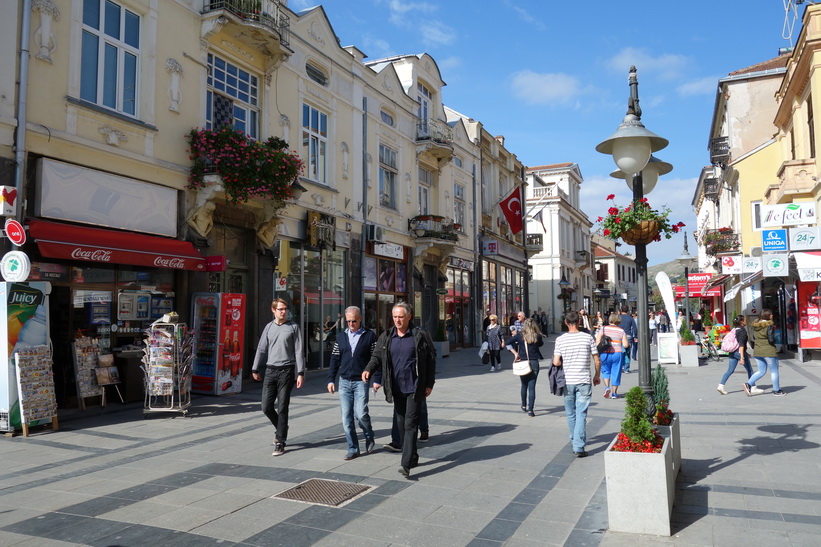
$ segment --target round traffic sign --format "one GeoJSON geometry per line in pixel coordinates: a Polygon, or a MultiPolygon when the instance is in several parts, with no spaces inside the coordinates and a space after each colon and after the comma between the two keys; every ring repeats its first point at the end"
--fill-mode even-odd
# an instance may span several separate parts
{"type": "Polygon", "coordinates": [[[6,235],[13,244],[17,246],[22,246],[26,240],[26,233],[22,224],[16,220],[11,218],[8,218],[5,223],[5,231],[6,235]]]}

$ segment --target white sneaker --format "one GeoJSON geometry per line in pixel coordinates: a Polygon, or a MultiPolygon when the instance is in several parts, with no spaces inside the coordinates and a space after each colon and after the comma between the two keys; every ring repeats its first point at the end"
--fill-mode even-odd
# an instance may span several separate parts
{"type": "Polygon", "coordinates": [[[724,395],[728,394],[727,393],[723,384],[719,384],[717,388],[717,390],[720,394],[724,395]]]}
{"type": "Polygon", "coordinates": [[[501,365],[496,365],[496,371],[501,371],[502,368],[501,365]]]}
{"type": "Polygon", "coordinates": [[[494,372],[495,371],[495,367],[493,366],[490,367],[490,372],[494,372]]]}
{"type": "Polygon", "coordinates": [[[751,386],[750,393],[753,394],[762,394],[766,392],[756,386],[751,386]]]}

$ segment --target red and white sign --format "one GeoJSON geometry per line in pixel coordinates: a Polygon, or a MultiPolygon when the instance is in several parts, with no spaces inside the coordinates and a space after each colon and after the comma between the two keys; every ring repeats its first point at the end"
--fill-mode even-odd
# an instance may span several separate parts
{"type": "Polygon", "coordinates": [[[285,277],[279,277],[281,278],[276,278],[274,284],[274,290],[277,291],[283,291],[287,290],[287,278],[285,277]]]}
{"type": "Polygon", "coordinates": [[[5,232],[11,243],[17,246],[22,246],[26,241],[26,233],[22,224],[16,220],[10,218],[5,221],[5,232]]]}
{"type": "Polygon", "coordinates": [[[688,275],[688,283],[687,287],[678,285],[674,286],[676,299],[684,298],[688,292],[690,297],[720,297],[722,294],[722,288],[719,286],[712,287],[705,291],[704,288],[713,275],[709,273],[694,273],[688,275]]]}

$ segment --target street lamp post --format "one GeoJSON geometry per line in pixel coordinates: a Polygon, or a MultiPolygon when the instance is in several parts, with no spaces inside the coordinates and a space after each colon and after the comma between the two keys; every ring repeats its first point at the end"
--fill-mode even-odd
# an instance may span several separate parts
{"type": "MultiPolygon", "coordinates": [[[[615,162],[633,192],[633,203],[643,200],[645,180],[648,188],[654,186],[659,174],[664,174],[672,169],[670,165],[660,161],[651,161],[651,154],[666,147],[669,141],[647,130],[641,121],[641,110],[639,105],[637,72],[635,66],[631,66],[629,74],[630,96],[626,115],[615,133],[596,147],[597,152],[612,155],[615,162]]],[[[648,399],[648,409],[651,408],[652,394],[649,340],[647,260],[646,244],[635,244],[635,258],[637,279],[638,353],[639,384],[648,399]]]]}
{"type": "Polygon", "coordinates": [[[684,235],[684,244],[682,254],[677,260],[684,268],[685,284],[685,314],[686,328],[690,329],[690,316],[689,293],[689,266],[694,263],[695,257],[689,254],[687,238],[687,233],[685,230],[684,235]]]}

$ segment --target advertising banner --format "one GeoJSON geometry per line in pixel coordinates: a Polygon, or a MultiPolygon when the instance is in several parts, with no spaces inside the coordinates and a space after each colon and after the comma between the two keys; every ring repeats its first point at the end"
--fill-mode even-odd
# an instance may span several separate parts
{"type": "Polygon", "coordinates": [[[797,283],[798,313],[799,346],[804,349],[816,349],[821,348],[821,294],[818,289],[819,287],[817,282],[808,282],[800,281],[797,283]]]}

